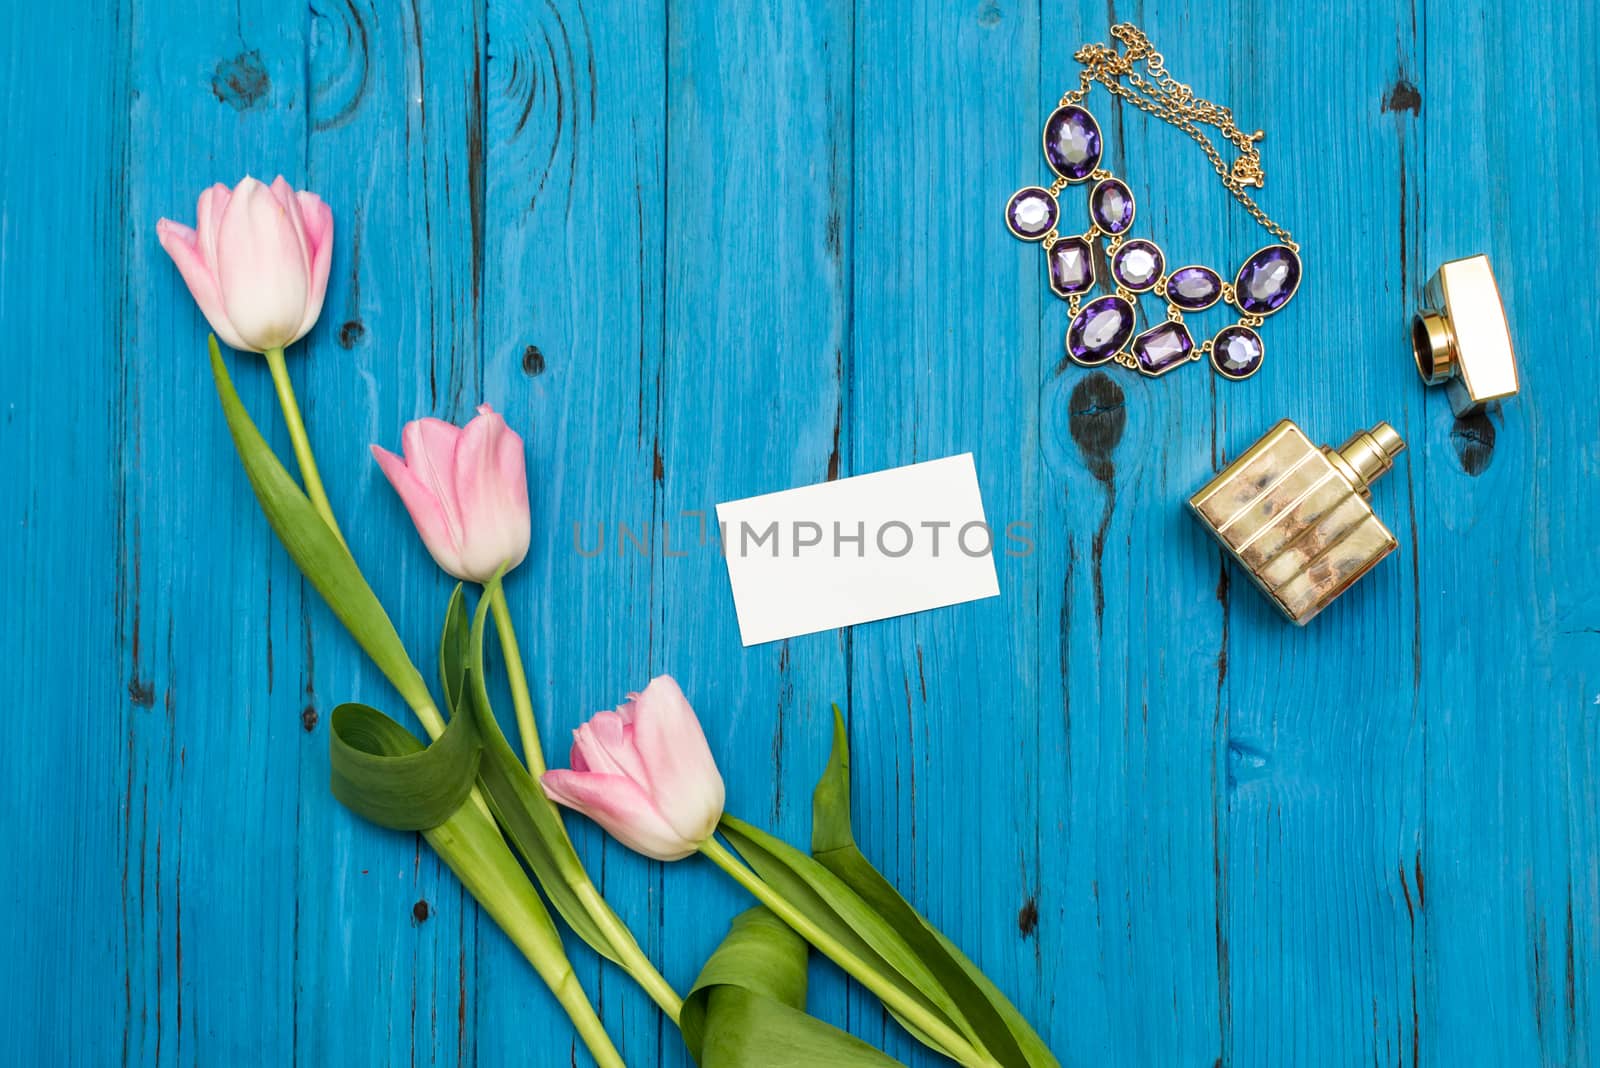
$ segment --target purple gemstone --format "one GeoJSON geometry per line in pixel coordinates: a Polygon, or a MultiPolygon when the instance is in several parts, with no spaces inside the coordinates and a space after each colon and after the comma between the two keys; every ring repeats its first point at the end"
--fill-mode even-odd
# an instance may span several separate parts
{"type": "Polygon", "coordinates": [[[1067,353],[1076,362],[1087,366],[1103,363],[1119,352],[1132,334],[1135,322],[1134,309],[1130,302],[1118,296],[1106,296],[1093,300],[1082,308],[1069,325],[1066,337],[1067,353]]]}
{"type": "Polygon", "coordinates": [[[1053,244],[1048,253],[1051,290],[1059,296],[1065,298],[1086,292],[1094,286],[1093,260],[1090,247],[1085,238],[1074,236],[1060,239],[1053,244]]]}
{"type": "Polygon", "coordinates": [[[1058,206],[1048,190],[1038,187],[1025,187],[1016,192],[1007,204],[1006,221],[1014,235],[1024,240],[1038,240],[1053,227],[1058,216],[1058,206]]]}
{"type": "Polygon", "coordinates": [[[1266,315],[1278,310],[1286,304],[1296,291],[1301,277],[1301,263],[1297,254],[1287,246],[1273,245],[1256,252],[1240,268],[1234,284],[1236,305],[1247,314],[1266,315]]]}
{"type": "Polygon", "coordinates": [[[1115,178],[1109,178],[1096,183],[1090,195],[1090,213],[1095,223],[1106,233],[1114,236],[1126,232],[1131,226],[1134,219],[1135,207],[1133,196],[1125,183],[1115,178]]]}
{"type": "Polygon", "coordinates": [[[1152,376],[1162,374],[1190,358],[1195,345],[1188,330],[1182,323],[1169,321],[1158,325],[1140,334],[1133,342],[1132,349],[1141,371],[1152,376]]]}
{"type": "Polygon", "coordinates": [[[1147,291],[1153,287],[1164,269],[1164,257],[1158,247],[1150,241],[1139,239],[1124,243],[1112,259],[1112,273],[1118,283],[1127,289],[1137,292],[1147,291]]]}
{"type": "Polygon", "coordinates": [[[1225,327],[1213,337],[1211,357],[1215,369],[1226,377],[1237,379],[1248,377],[1259,368],[1264,354],[1264,346],[1256,331],[1241,325],[1225,327]]]}
{"type": "Polygon", "coordinates": [[[1170,275],[1166,284],[1166,296],[1168,301],[1183,310],[1198,311],[1209,307],[1220,298],[1222,290],[1222,281],[1218,273],[1206,266],[1189,266],[1181,268],[1170,275]]]}
{"type": "Polygon", "coordinates": [[[1045,155],[1050,166],[1057,174],[1073,182],[1082,181],[1089,177],[1099,164],[1102,152],[1100,129],[1088,111],[1075,105],[1066,105],[1053,112],[1046,122],[1043,137],[1045,155]]]}

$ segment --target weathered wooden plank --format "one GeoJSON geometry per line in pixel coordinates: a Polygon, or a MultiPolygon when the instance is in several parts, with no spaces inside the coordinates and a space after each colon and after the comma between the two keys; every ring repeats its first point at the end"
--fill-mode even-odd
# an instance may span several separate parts
{"type": "MultiPolygon", "coordinates": [[[[380,4],[347,3],[307,12],[309,100],[295,109],[306,154],[305,180],[336,207],[339,241],[323,319],[292,365],[330,493],[356,553],[425,676],[433,677],[439,620],[452,582],[434,566],[414,537],[405,514],[366,454],[369,441],[396,447],[404,421],[427,414],[457,421],[471,414],[481,379],[482,269],[484,174],[483,43],[486,31],[482,5],[416,5],[402,12],[380,4]]],[[[446,1064],[473,1060],[480,1034],[501,1032],[498,1024],[484,1025],[483,997],[506,982],[525,983],[531,1001],[543,994],[500,934],[419,839],[366,827],[332,801],[327,792],[326,714],[342,700],[362,698],[409,722],[408,715],[308,590],[304,627],[315,655],[313,704],[320,716],[303,749],[298,823],[301,845],[295,1051],[303,1063],[351,1063],[367,1058],[446,1064]]]]}
{"type": "MultiPolygon", "coordinates": [[[[1049,992],[1040,984],[1048,952],[1038,917],[1056,902],[1043,872],[1056,830],[1038,825],[1044,790],[1054,783],[1061,735],[1059,718],[1044,722],[1037,701],[1039,584],[1061,542],[1034,520],[1042,483],[1038,456],[1040,382],[1053,362],[1040,340],[1037,262],[1001,225],[1004,184],[1033,176],[1037,151],[1033,116],[1040,28],[1035,14],[988,5],[897,3],[858,8],[856,34],[854,273],[849,402],[849,469],[856,473],[973,451],[988,520],[998,530],[1000,598],[855,628],[850,647],[853,676],[851,719],[859,838],[867,855],[1052,1036],[1066,1035],[1048,1016],[1049,992]],[[1004,530],[1013,522],[1027,523],[1036,552],[1008,557],[1004,530]]],[[[851,1015],[862,1035],[914,1065],[937,1062],[885,1016],[870,995],[858,991],[851,1015]]],[[[957,531],[944,531],[939,550],[958,553],[957,531]]]]}
{"type": "MultiPolygon", "coordinates": [[[[119,578],[127,614],[123,645],[130,703],[124,864],[131,873],[120,916],[96,916],[88,922],[120,924],[128,945],[124,1063],[163,1064],[262,1057],[281,1062],[294,1057],[295,924],[300,856],[294,837],[303,735],[298,718],[309,682],[300,582],[285,557],[272,549],[226,441],[204,358],[205,325],[153,234],[159,215],[192,221],[195,195],[211,181],[244,175],[303,177],[304,38],[266,7],[246,5],[226,15],[196,4],[130,9],[124,25],[103,30],[125,40],[131,62],[126,92],[112,98],[128,124],[128,147],[110,180],[121,190],[122,213],[102,233],[122,237],[117,261],[126,309],[119,338],[121,422],[112,441],[128,461],[110,473],[128,540],[119,578]],[[190,642],[202,634],[212,641],[206,655],[194,656],[190,642]]],[[[236,356],[244,398],[281,443],[267,377],[256,356],[236,356]]],[[[105,97],[88,96],[81,107],[106,107],[105,97]]]]}
{"type": "MultiPolygon", "coordinates": [[[[1049,672],[1041,671],[1041,700],[1065,726],[1059,788],[1049,794],[1040,824],[1061,828],[1061,848],[1045,852],[1041,885],[1056,888],[1042,926],[1058,1048],[1065,1061],[1123,1059],[1130,1063],[1208,1063],[1223,1056],[1228,962],[1222,674],[1228,642],[1214,552],[1180,507],[1211,465],[1217,387],[1205,366],[1180,368],[1159,381],[1144,380],[1114,367],[1102,373],[1061,366],[1066,312],[1042,287],[1042,266],[1030,256],[1028,281],[1042,288],[1048,375],[1041,397],[1044,450],[1051,478],[1041,509],[1053,565],[1042,591],[1039,620],[1049,672]]],[[[1136,232],[1159,242],[1171,265],[1207,261],[1222,269],[1265,242],[1218,184],[1204,156],[1181,133],[1114,99],[1101,87],[1086,99],[1107,137],[1107,166],[1126,177],[1137,200],[1136,232]]],[[[1189,18],[1183,11],[1117,12],[1113,20],[1136,16],[1177,77],[1205,98],[1240,107],[1227,80],[1232,50],[1249,50],[1225,23],[1189,18]]],[[[1040,72],[1040,105],[1027,125],[1033,146],[1045,114],[1078,75],[1068,55],[1083,41],[1110,41],[1108,27],[1097,17],[1053,17],[1042,25],[1041,38],[1056,43],[1040,72]]],[[[1225,322],[1218,310],[1190,317],[1197,334],[1225,322]]],[[[1076,225],[1084,210],[1082,194],[1065,196],[1076,225]]],[[[1025,177],[1046,173],[1036,154],[1025,177]]],[[[1161,315],[1159,302],[1145,301],[1146,314],[1161,315]]]]}
{"type": "MultiPolygon", "coordinates": [[[[827,633],[742,650],[716,543],[687,545],[697,511],[713,524],[715,502],[820,481],[838,472],[837,442],[843,433],[850,266],[844,230],[850,209],[850,4],[799,1],[760,6],[734,2],[669,4],[666,25],[667,102],[663,347],[658,380],[646,397],[660,456],[648,519],[671,524],[677,558],[660,553],[649,598],[622,618],[649,632],[650,669],[676,674],[700,711],[711,743],[724,767],[730,810],[802,845],[810,838],[810,791],[827,757],[831,702],[849,696],[844,633],[827,633]]],[[[679,864],[659,877],[664,956],[670,975],[691,976],[725,931],[724,919],[749,902],[721,874],[698,862],[679,864]]],[[[842,1019],[837,986],[829,994],[829,971],[818,969],[812,1006],[842,1019]]],[[[675,1040],[663,1063],[688,1062],[675,1040]]]]}
{"type": "MultiPolygon", "coordinates": [[[[531,673],[548,760],[566,766],[571,729],[593,711],[614,706],[651,674],[651,583],[658,561],[618,540],[618,523],[642,532],[653,525],[662,346],[665,166],[665,9],[660,5],[566,3],[490,7],[487,83],[484,397],[505,409],[529,447],[534,549],[508,588],[531,673]]],[[[678,932],[661,930],[660,873],[579,817],[567,821],[594,877],[655,961],[678,932]]],[[[676,1032],[631,981],[568,938],[581,977],[630,1064],[676,1063],[676,1032]]],[[[532,1028],[497,1024],[480,1030],[481,1063],[529,1064],[532,1028]]],[[[483,992],[487,1019],[526,1020],[528,985],[510,977],[483,992]]],[[[686,989],[695,971],[680,965],[668,978],[686,989]]]]}
{"type": "Polygon", "coordinates": [[[1426,965],[1424,1056],[1437,1063],[1585,1064],[1600,1059],[1600,1004],[1593,993],[1600,910],[1600,805],[1595,776],[1600,754],[1600,579],[1595,566],[1594,532],[1600,522],[1594,397],[1600,393],[1600,365],[1574,356],[1573,334],[1594,336],[1593,305],[1563,286],[1567,263],[1592,263],[1600,233],[1600,152],[1591,138],[1572,139],[1600,90],[1593,63],[1572,63],[1572,50],[1595,40],[1599,27],[1593,7],[1540,3],[1515,11],[1484,3],[1459,11],[1427,9],[1420,22],[1428,46],[1419,87],[1419,280],[1443,259],[1481,251],[1491,255],[1519,347],[1522,394],[1490,417],[1456,421],[1438,397],[1430,397],[1416,437],[1424,475],[1418,485],[1422,705],[1426,710],[1424,867],[1427,891],[1418,943],[1426,965]],[[1530,203],[1522,178],[1543,189],[1530,203]]]}
{"type": "Polygon", "coordinates": [[[160,715],[142,706],[143,689],[130,690],[128,639],[139,627],[138,604],[121,578],[140,532],[126,527],[120,473],[136,466],[122,443],[126,423],[120,343],[133,312],[119,261],[132,234],[122,223],[127,187],[119,178],[130,135],[125,108],[59,108],[86,93],[114,102],[127,99],[130,57],[118,34],[124,14],[112,9],[92,19],[62,6],[35,12],[13,4],[0,13],[0,234],[0,322],[4,323],[0,496],[0,629],[10,664],[4,691],[12,717],[0,758],[1,841],[7,858],[0,874],[0,976],[14,996],[15,1018],[0,1034],[0,1061],[29,1064],[41,1049],[77,1063],[115,1063],[124,1049],[135,1001],[147,1006],[145,924],[125,903],[144,893],[143,850],[126,844],[145,827],[144,791],[134,789],[134,739],[141,723],[160,715]],[[59,317],[63,293],[80,304],[75,322],[59,317]],[[54,364],[60,373],[37,373],[41,361],[54,364]]]}
{"type": "MultiPolygon", "coordinates": [[[[1227,966],[1224,1053],[1241,1064],[1326,1059],[1328,1063],[1409,1063],[1417,1044],[1411,993],[1417,976],[1408,905],[1420,836],[1420,755],[1414,691],[1415,541],[1409,536],[1413,452],[1374,488],[1373,506],[1402,539],[1401,550],[1305,629],[1287,626],[1237,569],[1219,573],[1227,615],[1220,746],[1226,769],[1225,901],[1227,966]]],[[[1301,241],[1307,276],[1292,306],[1265,326],[1268,366],[1239,390],[1217,386],[1216,466],[1230,461],[1283,414],[1297,419],[1318,442],[1338,446],[1353,432],[1387,419],[1409,438],[1422,397],[1406,347],[1408,234],[1398,220],[1409,189],[1403,143],[1408,117],[1384,108],[1396,80],[1408,76],[1415,41],[1404,14],[1373,8],[1354,13],[1326,10],[1293,21],[1257,22],[1243,11],[1232,27],[1250,42],[1234,49],[1227,91],[1242,124],[1264,127],[1268,179],[1262,197],[1301,241]],[[1374,264],[1364,275],[1352,273],[1352,241],[1374,264]],[[1321,149],[1336,139],[1343,149],[1335,159],[1321,149]]],[[[1234,247],[1246,251],[1264,242],[1258,232],[1234,247]]],[[[1196,486],[1208,474],[1202,468],[1187,479],[1196,486]]]]}

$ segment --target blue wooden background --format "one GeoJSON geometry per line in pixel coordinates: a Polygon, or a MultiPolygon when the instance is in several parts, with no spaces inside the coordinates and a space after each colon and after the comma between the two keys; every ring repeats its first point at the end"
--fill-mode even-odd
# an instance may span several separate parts
{"type": "MultiPolygon", "coordinates": [[[[270,539],[231,453],[203,355],[204,324],[154,238],[159,215],[187,220],[205,183],[278,173],[325,196],[338,218],[334,276],[321,323],[290,358],[327,482],[358,557],[425,665],[447,590],[365,452],[421,413],[461,419],[482,398],[506,410],[530,446],[535,549],[511,583],[548,741],[658,671],[676,673],[702,712],[737,812],[803,843],[832,700],[850,713],[864,850],[1035,1019],[1065,1064],[1592,1065],[1600,1062],[1600,434],[1595,287],[1600,231],[1596,7],[1569,1],[1035,5],[1003,0],[821,0],[211,3],[66,0],[0,11],[0,373],[6,738],[1,754],[0,979],[10,1004],[0,1062],[99,1065],[561,1064],[584,1057],[533,974],[417,839],[361,825],[328,796],[326,712],[344,698],[400,707],[270,539]],[[1266,368],[1244,385],[1189,367],[1159,381],[1057,368],[1066,313],[1000,217],[1011,189],[1044,176],[1038,126],[1076,72],[1069,53],[1126,17],[1148,30],[1178,77],[1266,131],[1264,204],[1304,242],[1307,278],[1292,309],[1266,327],[1266,368]],[[677,553],[716,501],[973,450],[991,519],[1032,523],[1035,553],[1000,560],[1000,599],[744,650],[716,553],[677,553]],[[1324,442],[1388,418],[1411,446],[1374,496],[1402,549],[1305,631],[1282,624],[1181,508],[1186,495],[1284,415],[1324,442]],[[1412,370],[1405,329],[1420,284],[1441,260],[1482,251],[1494,259],[1522,358],[1523,395],[1490,416],[1458,421],[1412,370]],[[617,551],[616,524],[653,529],[651,552],[617,551]],[[612,532],[598,557],[574,552],[572,526],[612,532]]],[[[1186,138],[1095,92],[1113,163],[1141,196],[1141,228],[1188,256],[1229,263],[1264,243],[1186,138]]],[[[673,982],[686,987],[742,898],[705,863],[648,864],[574,821],[579,849],[673,982]]],[[[622,977],[575,947],[580,974],[632,1063],[685,1065],[677,1035],[622,977]]],[[[818,964],[812,1009],[918,1066],[930,1063],[870,998],[818,964]]],[[[232,360],[245,398],[283,447],[265,367],[232,360]]]]}

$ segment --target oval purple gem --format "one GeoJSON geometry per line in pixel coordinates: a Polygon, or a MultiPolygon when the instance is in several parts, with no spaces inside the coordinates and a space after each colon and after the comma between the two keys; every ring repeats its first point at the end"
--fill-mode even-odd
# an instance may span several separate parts
{"type": "Polygon", "coordinates": [[[1092,253],[1088,242],[1079,235],[1058,239],[1047,252],[1051,288],[1054,293],[1063,298],[1086,292],[1094,287],[1094,274],[1092,253]]]}
{"type": "Polygon", "coordinates": [[[1214,270],[1204,266],[1186,266],[1172,273],[1166,282],[1166,298],[1172,304],[1185,311],[1198,311],[1209,307],[1220,298],[1222,291],[1222,279],[1214,270]]]}
{"type": "Polygon", "coordinates": [[[1066,346],[1069,356],[1077,363],[1091,365],[1103,363],[1117,354],[1126,344],[1132,334],[1135,323],[1134,309],[1129,301],[1113,295],[1098,298],[1083,307],[1070,323],[1066,334],[1066,346]]]}
{"type": "Polygon", "coordinates": [[[1213,337],[1211,357],[1215,369],[1228,378],[1239,379],[1247,377],[1258,369],[1264,356],[1264,345],[1254,330],[1241,324],[1224,328],[1213,337]]]}
{"type": "Polygon", "coordinates": [[[1135,292],[1142,292],[1153,288],[1164,268],[1164,256],[1154,242],[1138,239],[1124,243],[1113,257],[1111,268],[1114,278],[1122,286],[1135,292]]]}
{"type": "Polygon", "coordinates": [[[1102,152],[1101,134],[1097,123],[1087,110],[1075,105],[1066,105],[1055,110],[1046,121],[1043,135],[1044,151],[1050,167],[1059,175],[1073,182],[1083,181],[1089,177],[1099,164],[1102,152]]]}
{"type": "Polygon", "coordinates": [[[1090,194],[1090,214],[1097,226],[1106,233],[1114,236],[1125,232],[1131,227],[1135,213],[1134,199],[1126,184],[1115,178],[1107,178],[1096,184],[1090,194]]]}
{"type": "Polygon", "coordinates": [[[1142,333],[1133,341],[1132,350],[1141,371],[1148,375],[1161,375],[1191,358],[1194,347],[1192,338],[1186,326],[1179,322],[1169,321],[1158,325],[1142,333]]]}
{"type": "Polygon", "coordinates": [[[1270,314],[1282,308],[1296,292],[1301,276],[1301,263],[1297,254],[1287,246],[1275,245],[1260,250],[1251,256],[1240,269],[1234,284],[1236,305],[1247,314],[1258,315],[1270,314]]]}
{"type": "Polygon", "coordinates": [[[1006,208],[1006,222],[1013,234],[1024,240],[1038,240],[1053,228],[1058,216],[1058,205],[1047,189],[1036,187],[1024,187],[1013,194],[1006,208]]]}

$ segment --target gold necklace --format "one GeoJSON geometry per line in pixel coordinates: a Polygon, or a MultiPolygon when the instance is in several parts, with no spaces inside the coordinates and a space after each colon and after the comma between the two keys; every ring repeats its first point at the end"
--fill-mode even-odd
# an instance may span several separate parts
{"type": "Polygon", "coordinates": [[[1205,100],[1167,74],[1162,56],[1138,27],[1122,22],[1110,30],[1124,50],[1102,44],[1086,44],[1074,54],[1082,69],[1077,88],[1065,93],[1043,127],[1045,160],[1057,176],[1049,187],[1029,186],[1015,192],[1006,206],[1006,225],[1017,238],[1042,244],[1052,292],[1068,302],[1067,356],[1084,367],[1114,362],[1156,377],[1186,362],[1209,357],[1215,370],[1229,379],[1244,379],[1259,370],[1265,350],[1257,330],[1266,318],[1287,304],[1299,287],[1302,269],[1298,243],[1246,191],[1265,185],[1258,144],[1265,135],[1259,130],[1246,134],[1236,125],[1230,109],[1205,100]],[[1098,123],[1081,103],[1096,82],[1136,107],[1186,132],[1202,147],[1226,189],[1277,242],[1249,255],[1229,282],[1209,266],[1194,263],[1167,272],[1165,254],[1152,240],[1130,237],[1136,204],[1127,183],[1100,165],[1104,145],[1098,123]],[[1088,228],[1080,233],[1059,233],[1060,195],[1068,186],[1089,182],[1088,228]],[[1195,342],[1183,315],[1204,310],[1221,301],[1238,310],[1240,318],[1201,344],[1195,342]],[[1150,292],[1167,302],[1166,320],[1135,335],[1137,296],[1150,292]],[[1213,126],[1239,153],[1230,165],[1201,127],[1213,126]],[[1098,283],[1112,292],[1082,303],[1098,283]]]}

